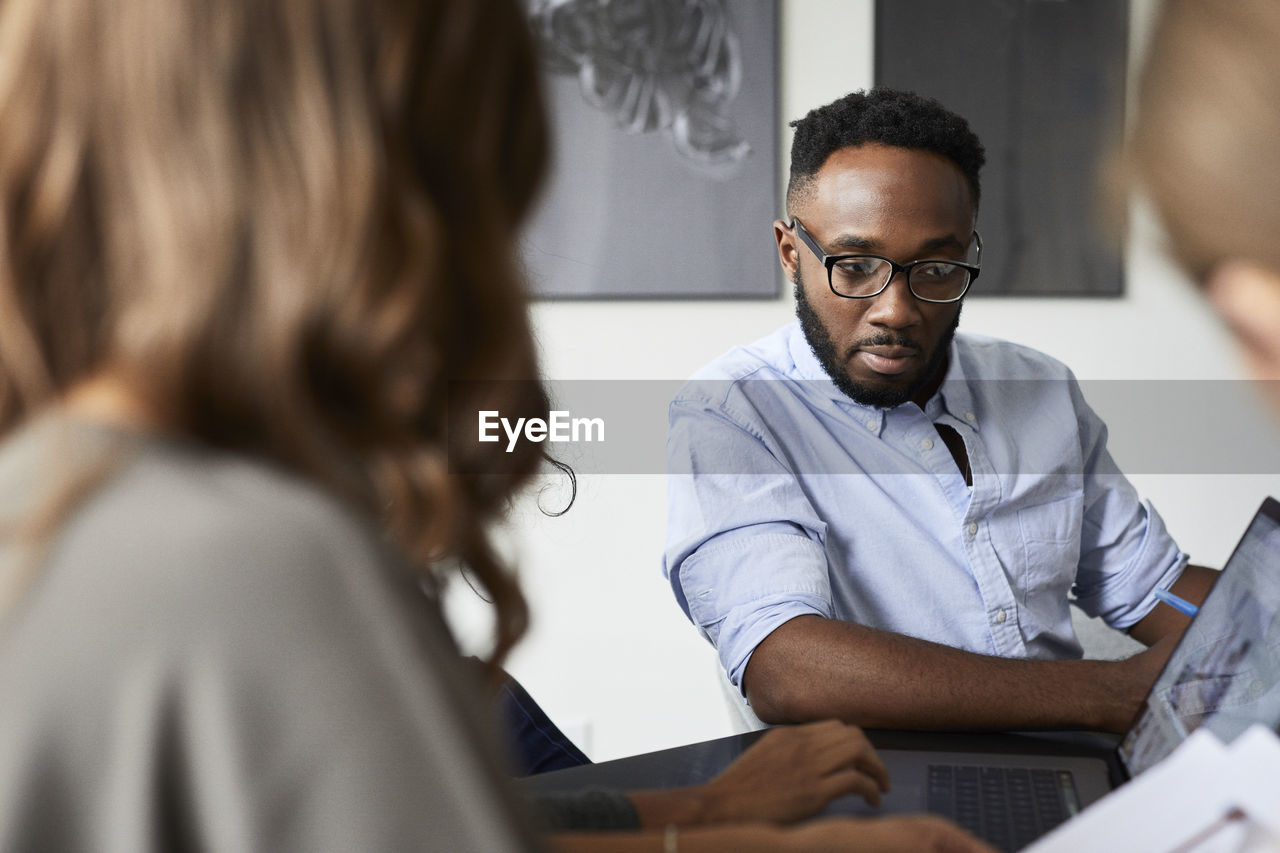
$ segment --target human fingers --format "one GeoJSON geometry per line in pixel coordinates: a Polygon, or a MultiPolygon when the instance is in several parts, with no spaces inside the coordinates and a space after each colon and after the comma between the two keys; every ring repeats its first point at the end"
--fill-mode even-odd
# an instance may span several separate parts
{"type": "Polygon", "coordinates": [[[808,755],[819,808],[835,798],[851,794],[860,796],[877,808],[881,802],[881,793],[889,790],[889,772],[863,731],[856,726],[833,720],[789,728],[802,742],[808,755]]]}
{"type": "Polygon", "coordinates": [[[850,762],[852,756],[860,750],[874,751],[859,730],[835,719],[796,725],[785,725],[771,728],[739,758],[739,762],[754,762],[774,764],[784,763],[794,767],[802,767],[811,772],[823,773],[832,771],[850,762]],[[866,745],[854,747],[848,730],[854,730],[866,745]]]}
{"type": "Polygon", "coordinates": [[[838,772],[848,768],[854,768],[874,781],[881,792],[890,791],[890,777],[887,767],[870,741],[859,727],[836,721],[836,727],[822,733],[826,741],[822,746],[831,768],[830,772],[838,772]]]}
{"type": "Polygon", "coordinates": [[[875,781],[881,791],[888,792],[891,786],[890,775],[887,767],[874,747],[866,737],[862,730],[855,727],[848,727],[854,730],[850,734],[851,748],[855,750],[855,755],[853,761],[854,766],[875,781]]]}
{"type": "Polygon", "coordinates": [[[824,801],[829,802],[840,797],[851,795],[860,796],[873,807],[880,807],[882,800],[881,796],[882,790],[878,781],[855,769],[849,769],[832,774],[823,780],[821,796],[824,801]]]}
{"type": "Polygon", "coordinates": [[[869,741],[859,728],[836,721],[824,721],[805,725],[777,727],[768,732],[715,779],[697,789],[707,822],[757,820],[780,823],[791,823],[814,815],[834,798],[852,793],[864,796],[870,803],[879,804],[879,794],[888,788],[888,773],[869,741]]]}
{"type": "Polygon", "coordinates": [[[812,851],[857,851],[861,853],[995,853],[994,849],[949,822],[933,816],[907,816],[898,817],[862,819],[839,818],[815,821],[793,830],[786,848],[796,853],[808,853],[812,851]]]}
{"type": "Polygon", "coordinates": [[[911,823],[912,829],[919,833],[918,846],[914,849],[931,853],[996,853],[993,848],[955,824],[936,816],[927,815],[902,818],[902,821],[911,823]]]}

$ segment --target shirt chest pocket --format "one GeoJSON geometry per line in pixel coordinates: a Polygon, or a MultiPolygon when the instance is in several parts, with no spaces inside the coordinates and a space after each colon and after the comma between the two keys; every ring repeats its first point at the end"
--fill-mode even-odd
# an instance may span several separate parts
{"type": "Polygon", "coordinates": [[[1024,563],[1023,590],[1024,601],[1033,600],[1040,596],[1047,596],[1064,601],[1075,579],[1079,563],[1083,512],[1083,496],[1078,495],[1021,509],[1017,514],[1022,538],[1024,563]]]}

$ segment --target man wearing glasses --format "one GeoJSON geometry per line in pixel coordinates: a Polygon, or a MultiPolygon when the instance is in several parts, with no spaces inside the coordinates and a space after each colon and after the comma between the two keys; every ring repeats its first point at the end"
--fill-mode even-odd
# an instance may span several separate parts
{"type": "Polygon", "coordinates": [[[1152,507],[1139,499],[1106,450],[1106,431],[1065,366],[1034,350],[1007,342],[956,333],[964,295],[979,277],[982,242],[976,230],[983,148],[962,118],[914,94],[881,89],[851,94],[795,122],[786,220],[773,223],[779,259],[795,290],[798,320],[759,342],[732,350],[698,373],[672,401],[668,442],[669,518],[664,568],[682,609],[716,647],[726,673],[762,721],[779,722],[833,717],[870,727],[977,729],[1078,728],[1124,731],[1187,620],[1152,597],[1162,587],[1198,603],[1215,573],[1189,565],[1152,507]],[[1083,609],[1153,647],[1123,662],[1084,661],[1069,618],[1069,592],[1083,609]]]}

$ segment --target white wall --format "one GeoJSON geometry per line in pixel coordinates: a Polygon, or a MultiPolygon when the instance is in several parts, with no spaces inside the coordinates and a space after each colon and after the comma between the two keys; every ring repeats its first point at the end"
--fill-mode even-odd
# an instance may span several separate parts
{"type": "MultiPolygon", "coordinates": [[[[662,476],[585,476],[576,505],[562,518],[545,518],[526,500],[514,516],[506,536],[534,608],[535,626],[508,666],[555,719],[598,761],[724,735],[732,730],[715,678],[713,653],[679,611],[659,570],[666,509],[662,476]]],[[[1065,360],[1081,378],[1214,379],[1242,377],[1231,342],[1196,295],[1159,256],[1150,224],[1140,220],[1129,255],[1127,293],[1122,299],[974,299],[966,303],[964,329],[1018,340],[1065,360]]],[[[764,302],[542,302],[533,309],[547,376],[559,379],[680,379],[735,344],[751,341],[792,319],[793,303],[785,287],[781,299],[764,302]]],[[[784,121],[872,82],[872,3],[868,0],[783,0],[781,20],[781,111],[784,121]],[[845,50],[831,50],[836,33],[845,50]]],[[[1133,476],[1136,486],[1158,506],[1181,545],[1199,562],[1220,566],[1264,493],[1280,493],[1280,476],[1133,476]]],[[[469,593],[451,597],[451,611],[468,636],[484,624],[469,593]]],[[[1134,43],[1141,44],[1151,0],[1135,3],[1134,43]]],[[[784,123],[783,163],[791,141],[784,123]]]]}

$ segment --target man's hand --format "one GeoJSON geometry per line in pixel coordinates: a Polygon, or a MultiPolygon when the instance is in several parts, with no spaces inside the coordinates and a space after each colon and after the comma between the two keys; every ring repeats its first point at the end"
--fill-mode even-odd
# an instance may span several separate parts
{"type": "Polygon", "coordinates": [[[792,823],[816,814],[833,799],[849,794],[859,794],[873,805],[879,805],[881,792],[889,791],[889,773],[860,729],[834,720],[770,730],[715,779],[699,787],[629,793],[644,826],[660,827],[670,823],[683,826],[748,822],[792,823]]]}
{"type": "Polygon", "coordinates": [[[1122,674],[1115,682],[1118,696],[1122,697],[1116,704],[1114,713],[1105,723],[1104,727],[1107,731],[1123,733],[1128,730],[1155,682],[1176,646],[1182,632],[1178,632],[1164,636],[1149,648],[1116,664],[1122,674]]]}

